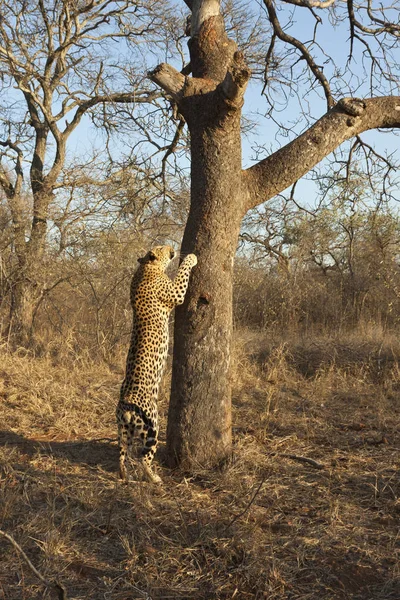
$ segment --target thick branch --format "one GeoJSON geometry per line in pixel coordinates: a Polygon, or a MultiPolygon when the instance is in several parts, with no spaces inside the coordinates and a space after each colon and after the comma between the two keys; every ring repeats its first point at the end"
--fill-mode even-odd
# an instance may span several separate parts
{"type": "Polygon", "coordinates": [[[256,206],[278,194],[294,183],[343,142],[367,130],[379,128],[400,128],[400,95],[361,100],[345,98],[340,101],[308,130],[291,142],[270,156],[243,172],[248,185],[249,199],[247,210],[256,206]]]}
{"type": "Polygon", "coordinates": [[[186,77],[179,72],[173,67],[165,63],[161,63],[152,71],[148,73],[148,77],[168,94],[177,102],[181,99],[184,89],[186,81],[186,77]]]}
{"type": "Polygon", "coordinates": [[[214,91],[217,87],[217,83],[209,79],[198,77],[191,77],[183,75],[171,66],[163,62],[152,71],[148,73],[148,78],[161,87],[179,106],[182,99],[187,97],[196,96],[214,91]]]}

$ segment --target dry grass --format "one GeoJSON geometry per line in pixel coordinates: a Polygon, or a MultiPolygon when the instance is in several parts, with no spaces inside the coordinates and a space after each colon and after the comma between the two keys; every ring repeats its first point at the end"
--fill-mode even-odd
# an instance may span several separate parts
{"type": "MultiPolygon", "coordinates": [[[[395,340],[319,339],[309,340],[268,340],[243,331],[236,339],[234,379],[234,452],[232,462],[224,471],[199,471],[190,477],[159,467],[164,483],[162,487],[135,481],[124,487],[116,478],[117,450],[115,440],[114,409],[122,373],[86,360],[54,364],[50,358],[33,359],[22,355],[0,354],[0,395],[2,422],[0,435],[1,485],[0,528],[12,534],[47,580],[57,579],[66,587],[69,599],[205,599],[398,600],[400,596],[399,544],[400,490],[400,391],[399,348],[395,340]],[[323,469],[288,457],[294,455],[313,458],[323,469]]],[[[0,539],[0,599],[25,600],[56,597],[35,577],[9,542],[0,539]]],[[[160,402],[165,433],[166,392],[160,402]]]]}

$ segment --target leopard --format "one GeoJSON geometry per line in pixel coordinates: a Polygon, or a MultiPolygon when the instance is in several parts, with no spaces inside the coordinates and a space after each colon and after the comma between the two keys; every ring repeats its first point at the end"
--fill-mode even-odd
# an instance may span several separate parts
{"type": "Polygon", "coordinates": [[[171,260],[175,258],[175,251],[170,245],[152,247],[145,256],[138,259],[139,265],[132,279],[130,289],[130,299],[133,315],[131,338],[126,360],[125,376],[121,385],[116,414],[118,430],[119,464],[119,476],[125,483],[129,480],[127,467],[128,457],[131,453],[134,436],[138,434],[142,444],[139,460],[146,480],[155,483],[162,483],[161,479],[152,467],[153,459],[157,449],[159,432],[158,413],[158,397],[160,384],[167,358],[169,345],[169,318],[174,307],[184,302],[191,272],[197,263],[197,257],[193,254],[187,255],[180,265],[175,278],[171,279],[165,271],[171,260]]]}

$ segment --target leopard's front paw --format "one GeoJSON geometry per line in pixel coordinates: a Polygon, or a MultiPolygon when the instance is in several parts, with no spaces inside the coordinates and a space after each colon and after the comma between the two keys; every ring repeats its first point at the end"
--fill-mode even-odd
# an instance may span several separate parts
{"type": "Polygon", "coordinates": [[[186,257],[185,262],[189,264],[189,266],[193,268],[193,267],[197,265],[197,259],[196,255],[192,254],[190,254],[186,257]]]}

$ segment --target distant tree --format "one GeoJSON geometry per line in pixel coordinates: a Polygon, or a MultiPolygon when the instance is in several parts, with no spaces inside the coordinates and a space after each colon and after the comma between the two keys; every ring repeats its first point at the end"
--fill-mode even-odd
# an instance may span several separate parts
{"type": "Polygon", "coordinates": [[[235,269],[236,296],[235,300],[238,322],[242,325],[270,328],[274,326],[288,330],[316,328],[352,328],[365,323],[386,327],[395,325],[398,308],[400,265],[399,257],[400,229],[398,204],[377,190],[381,182],[354,164],[345,178],[340,178],[340,169],[330,169],[330,176],[320,180],[321,188],[316,208],[299,210],[293,200],[280,197],[249,213],[243,221],[240,251],[241,262],[235,269]],[[249,288],[245,296],[245,283],[248,278],[249,288]]]}
{"type": "Polygon", "coordinates": [[[166,6],[164,2],[122,0],[114,2],[107,0],[36,0],[28,3],[24,0],[0,0],[0,92],[0,184],[7,202],[10,225],[11,258],[4,273],[11,298],[9,328],[16,344],[28,345],[36,307],[48,287],[43,265],[50,212],[56,190],[77,176],[73,173],[63,181],[68,140],[86,115],[108,128],[115,126],[107,111],[107,105],[135,105],[152,100],[160,95],[140,87],[140,79],[134,71],[132,48],[145,37],[156,45],[161,38],[166,6]]]}
{"type": "Polygon", "coordinates": [[[281,272],[289,276],[292,268],[292,255],[291,248],[293,244],[294,227],[299,219],[299,210],[286,199],[278,197],[274,202],[270,202],[266,205],[262,205],[247,213],[242,223],[242,231],[240,236],[241,248],[246,252],[250,252],[253,261],[270,262],[275,263],[281,272]]]}
{"type": "Polygon", "coordinates": [[[346,140],[353,138],[359,144],[359,134],[370,129],[391,129],[400,127],[400,101],[395,53],[400,33],[398,21],[399,8],[396,4],[385,10],[381,5],[373,6],[369,0],[364,3],[307,0],[263,1],[270,26],[270,43],[265,55],[264,70],[264,92],[269,103],[270,116],[274,118],[274,93],[278,90],[282,98],[296,96],[304,110],[298,113],[303,119],[303,133],[295,135],[291,127],[285,129],[293,140],[246,170],[242,168],[241,119],[245,91],[251,75],[250,69],[236,42],[228,37],[218,0],[184,0],[191,11],[189,48],[190,62],[182,72],[163,62],[150,75],[151,79],[168,94],[187,124],[190,133],[191,155],[191,204],[182,246],[183,254],[194,252],[199,258],[184,305],[176,314],[173,377],[167,436],[168,455],[173,464],[214,464],[229,457],[231,452],[231,412],[230,357],[232,322],[232,283],[233,265],[242,219],[249,210],[270,199],[293,184],[346,140]],[[334,27],[345,20],[348,32],[347,69],[333,64],[329,51],[324,52],[324,39],[316,41],[322,19],[316,11],[321,8],[328,8],[328,18],[334,27]],[[291,34],[296,12],[307,11],[315,27],[310,29],[311,37],[305,43],[291,34]],[[311,125],[308,97],[317,86],[325,100],[326,112],[311,125]],[[363,83],[351,70],[358,49],[369,77],[370,89],[363,88],[366,98],[350,97],[359,93],[363,83]],[[279,9],[285,5],[293,5],[292,15],[280,14],[279,9]]]}
{"type": "Polygon", "coordinates": [[[329,186],[329,192],[323,203],[312,217],[306,214],[296,223],[296,234],[302,250],[303,260],[313,265],[324,274],[336,278],[340,284],[340,291],[343,320],[350,324],[357,324],[363,317],[364,308],[373,297],[377,305],[381,299],[382,304],[379,312],[375,304],[371,317],[378,318],[378,312],[382,314],[387,313],[388,305],[394,298],[398,273],[399,216],[397,205],[386,201],[381,194],[374,197],[370,178],[364,173],[354,170],[345,181],[338,181],[335,187],[329,186]],[[392,281],[392,300],[385,291],[385,282],[392,281]]]}

